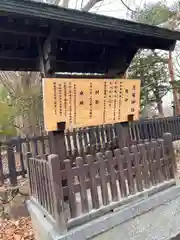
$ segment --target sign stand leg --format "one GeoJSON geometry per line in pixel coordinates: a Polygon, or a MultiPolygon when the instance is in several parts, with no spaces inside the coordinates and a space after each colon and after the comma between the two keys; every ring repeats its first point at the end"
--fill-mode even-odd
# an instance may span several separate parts
{"type": "MultiPolygon", "coordinates": [[[[66,148],[65,141],[64,130],[62,129],[58,131],[53,131],[48,133],[49,135],[50,145],[51,153],[54,154],[58,155],[59,157],[60,164],[62,170],[64,167],[64,161],[66,158],[66,148]]],[[[62,180],[62,186],[67,186],[67,180],[62,180]]],[[[68,201],[68,196],[64,196],[64,201],[68,201]]]]}
{"type": "MultiPolygon", "coordinates": [[[[45,77],[52,77],[54,76],[53,65],[53,61],[51,61],[56,55],[56,45],[55,43],[57,39],[54,31],[53,29],[49,37],[43,42],[39,42],[39,54],[41,73],[42,78],[45,77]]],[[[51,153],[54,154],[58,155],[59,159],[60,162],[61,160],[61,169],[64,168],[64,161],[66,157],[66,153],[65,138],[64,134],[65,126],[61,126],[58,131],[53,131],[48,133],[49,136],[50,146],[51,153]]],[[[67,186],[67,180],[63,180],[62,183],[63,186],[67,186]]],[[[68,196],[64,196],[64,201],[68,201],[68,196]]]]}
{"type": "Polygon", "coordinates": [[[54,131],[47,133],[49,134],[49,138],[50,142],[51,153],[54,154],[58,155],[61,162],[61,168],[64,168],[63,160],[67,159],[66,158],[66,147],[65,143],[64,130],[60,130],[58,131],[54,131]]]}

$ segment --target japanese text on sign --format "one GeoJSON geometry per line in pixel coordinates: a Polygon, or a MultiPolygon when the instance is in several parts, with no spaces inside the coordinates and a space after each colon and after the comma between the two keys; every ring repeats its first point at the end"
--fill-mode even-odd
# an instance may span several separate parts
{"type": "Polygon", "coordinates": [[[47,131],[56,131],[58,123],[65,122],[68,129],[80,127],[108,124],[118,122],[124,122],[128,121],[128,115],[133,115],[134,120],[138,119],[139,115],[140,82],[139,80],[105,79],[67,79],[49,78],[51,79],[43,79],[43,93],[44,113],[45,127],[47,131]]]}

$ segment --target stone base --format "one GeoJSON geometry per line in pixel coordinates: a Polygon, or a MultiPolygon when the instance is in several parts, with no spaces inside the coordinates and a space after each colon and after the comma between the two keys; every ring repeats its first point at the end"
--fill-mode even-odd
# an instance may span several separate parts
{"type": "Polygon", "coordinates": [[[115,211],[110,213],[77,227],[75,227],[64,234],[62,234],[54,227],[54,223],[47,217],[33,201],[29,200],[27,203],[28,209],[30,213],[36,238],[36,240],[71,240],[83,240],[87,239],[102,240],[110,239],[117,240],[121,239],[128,240],[144,239],[149,240],[155,239],[160,240],[171,239],[177,240],[180,233],[180,186],[174,186],[159,193],[157,193],[151,196],[126,205],[121,207],[115,211]]]}

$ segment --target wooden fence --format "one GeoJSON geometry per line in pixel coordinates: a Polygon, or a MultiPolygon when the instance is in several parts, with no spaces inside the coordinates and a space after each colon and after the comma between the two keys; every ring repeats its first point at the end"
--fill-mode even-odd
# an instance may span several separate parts
{"type": "Polygon", "coordinates": [[[47,159],[33,158],[28,155],[28,169],[30,184],[30,191],[32,198],[35,202],[43,207],[56,222],[61,229],[64,230],[71,227],[110,211],[128,197],[144,191],[155,186],[159,186],[161,183],[169,181],[175,177],[176,165],[172,142],[172,134],[164,134],[164,138],[156,141],[149,141],[142,144],[133,145],[129,148],[125,147],[121,149],[117,148],[112,151],[108,150],[103,153],[99,152],[94,155],[89,154],[82,157],[76,157],[76,163],[73,167],[70,159],[64,160],[65,169],[60,169],[62,159],[58,159],[57,155],[50,155],[47,159]],[[68,197],[68,203],[63,201],[65,197],[68,197]],[[66,185],[62,184],[62,180],[66,180],[66,185]]]}
{"type": "MultiPolygon", "coordinates": [[[[130,147],[132,144],[141,143],[150,139],[155,139],[162,138],[164,133],[169,132],[172,134],[173,140],[180,140],[180,116],[175,117],[158,119],[152,119],[136,121],[129,123],[120,123],[108,125],[85,128],[75,129],[71,132],[65,132],[65,145],[63,150],[57,143],[56,147],[64,151],[64,157],[69,159],[74,163],[77,156],[84,157],[88,154],[95,155],[98,151],[103,153],[108,150],[112,151],[117,148],[121,149],[126,146],[130,147]]],[[[31,152],[33,156],[44,156],[44,154],[49,154],[54,152],[51,149],[51,143],[49,140],[48,136],[38,136],[30,138],[22,138],[13,139],[7,142],[0,143],[0,186],[3,185],[5,180],[10,178],[10,183],[14,186],[17,182],[17,178],[21,176],[25,177],[26,174],[25,157],[24,153],[31,152]]]]}
{"type": "Polygon", "coordinates": [[[131,122],[129,125],[129,131],[131,139],[135,140],[142,139],[153,139],[162,138],[163,134],[167,132],[171,133],[174,141],[176,140],[180,140],[180,116],[176,116],[174,117],[170,117],[154,119],[147,119],[131,122]]]}
{"type": "Polygon", "coordinates": [[[39,137],[23,138],[19,138],[10,140],[6,142],[1,142],[0,145],[0,186],[1,186],[6,182],[10,182],[11,185],[16,185],[18,181],[18,177],[20,176],[24,178],[26,177],[27,169],[25,161],[25,153],[30,152],[31,152],[33,156],[41,155],[50,154],[48,137],[46,136],[37,136],[39,137]]]}
{"type": "Polygon", "coordinates": [[[65,136],[66,140],[66,157],[72,159],[78,156],[83,156],[87,154],[91,154],[94,155],[95,153],[100,151],[103,152],[106,150],[110,150],[114,149],[118,147],[121,149],[126,146],[130,146],[135,143],[143,143],[145,140],[162,138],[164,133],[168,132],[172,134],[173,140],[180,140],[180,116],[175,117],[163,118],[155,119],[151,119],[135,121],[128,123],[120,123],[102,126],[98,126],[87,128],[74,129],[74,132],[66,132],[65,136]]]}

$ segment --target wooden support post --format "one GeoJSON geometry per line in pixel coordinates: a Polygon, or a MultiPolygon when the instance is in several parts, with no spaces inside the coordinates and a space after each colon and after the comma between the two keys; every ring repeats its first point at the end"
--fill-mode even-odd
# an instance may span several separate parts
{"type": "MultiPolygon", "coordinates": [[[[43,42],[39,42],[39,52],[40,66],[42,77],[53,77],[54,75],[54,66],[53,68],[54,61],[56,57],[56,37],[55,32],[57,32],[53,29],[50,34],[48,38],[43,42]]],[[[49,132],[50,148],[50,153],[58,155],[61,162],[62,163],[66,156],[65,140],[64,136],[64,132],[65,126],[60,126],[57,131],[49,132]]]]}
{"type": "Polygon", "coordinates": [[[129,124],[130,123],[127,122],[123,123],[116,123],[115,126],[115,130],[117,135],[119,148],[121,149],[126,146],[129,146],[130,139],[129,124]]]}
{"type": "Polygon", "coordinates": [[[9,173],[10,177],[10,183],[13,185],[11,186],[15,186],[17,183],[17,178],[16,169],[15,158],[12,144],[11,143],[10,141],[8,144],[7,154],[8,160],[9,173]]]}
{"type": "MultiPolygon", "coordinates": [[[[54,77],[54,64],[56,57],[56,46],[57,48],[56,39],[57,41],[56,35],[56,31],[57,30],[53,29],[50,34],[48,38],[43,42],[39,42],[39,53],[40,65],[41,73],[42,77],[54,77]]],[[[56,160],[60,161],[60,168],[63,169],[64,167],[64,161],[66,157],[66,149],[64,132],[65,128],[65,124],[60,124],[58,127],[57,125],[58,131],[55,131],[49,132],[50,151],[52,154],[56,154],[59,158],[56,160]]],[[[67,180],[62,180],[62,185],[65,186],[67,185],[67,180]]],[[[65,195],[64,199],[65,201],[69,199],[65,195]]]]}
{"type": "Polygon", "coordinates": [[[163,136],[164,141],[165,153],[167,155],[169,162],[168,162],[170,170],[170,174],[172,178],[176,178],[177,170],[177,164],[175,155],[173,146],[172,135],[171,133],[165,133],[163,136]]]}
{"type": "Polygon", "coordinates": [[[49,132],[50,148],[51,148],[50,150],[52,154],[55,154],[59,156],[59,158],[61,165],[61,169],[65,168],[64,167],[64,162],[63,162],[66,158],[66,147],[65,142],[64,129],[61,129],[61,130],[49,132]]]}
{"type": "Polygon", "coordinates": [[[32,179],[33,175],[30,168],[30,164],[29,159],[32,158],[32,153],[28,152],[27,152],[25,156],[26,164],[27,168],[27,172],[29,181],[29,189],[30,197],[33,193],[33,189],[32,191],[33,187],[33,183],[32,179]]]}
{"type": "Polygon", "coordinates": [[[4,179],[3,168],[3,162],[1,152],[1,143],[0,146],[0,185],[1,187],[4,183],[4,179]]]}
{"type": "Polygon", "coordinates": [[[60,162],[57,155],[51,154],[48,158],[50,173],[50,177],[52,189],[54,205],[55,214],[55,218],[57,225],[61,232],[66,232],[67,228],[66,229],[66,224],[64,212],[63,190],[62,181],[60,172],[59,167],[60,169],[60,162]]]}
{"type": "MultiPolygon", "coordinates": [[[[66,149],[65,140],[64,129],[58,129],[60,130],[56,131],[49,132],[49,138],[51,150],[51,153],[54,154],[58,155],[58,161],[60,161],[60,169],[64,169],[65,168],[64,163],[65,158],[66,160],[66,149]]],[[[65,179],[63,180],[62,181],[62,186],[67,186],[67,180],[65,179]]],[[[64,196],[64,201],[68,201],[68,196],[64,196]]]]}
{"type": "Polygon", "coordinates": [[[118,146],[118,147],[121,151],[124,146],[125,148],[125,138],[124,129],[121,123],[115,123],[115,130],[117,138],[118,146]]]}

